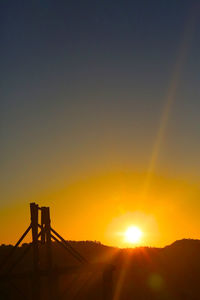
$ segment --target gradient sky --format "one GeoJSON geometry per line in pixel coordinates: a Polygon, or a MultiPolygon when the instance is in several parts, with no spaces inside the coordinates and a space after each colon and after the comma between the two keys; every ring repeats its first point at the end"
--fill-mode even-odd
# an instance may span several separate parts
{"type": "Polygon", "coordinates": [[[116,1],[109,0],[46,1],[8,1],[0,3],[0,33],[1,39],[0,56],[1,62],[0,85],[0,183],[1,187],[0,214],[0,243],[13,243],[29,223],[29,202],[34,201],[42,205],[51,205],[53,224],[64,237],[77,240],[98,240],[109,245],[124,246],[117,234],[131,224],[135,224],[141,227],[144,232],[143,245],[163,246],[179,238],[200,238],[200,120],[199,116],[200,108],[200,8],[197,1],[160,0],[116,1]]]}

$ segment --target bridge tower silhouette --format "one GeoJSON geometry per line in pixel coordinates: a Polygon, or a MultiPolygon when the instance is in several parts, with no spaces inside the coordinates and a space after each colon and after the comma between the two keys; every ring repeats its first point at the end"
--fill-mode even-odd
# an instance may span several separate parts
{"type": "MultiPolygon", "coordinates": [[[[76,272],[80,270],[80,266],[68,267],[55,267],[53,264],[52,241],[56,242],[60,245],[81,264],[84,268],[93,272],[100,269],[102,273],[102,289],[103,287],[102,299],[107,300],[112,300],[112,275],[114,268],[112,265],[106,264],[102,264],[96,265],[92,264],[71,245],[70,242],[65,240],[56,230],[51,227],[50,211],[50,207],[40,207],[35,203],[30,203],[30,209],[31,223],[5,258],[0,265],[0,270],[4,270],[4,273],[0,273],[0,281],[9,281],[15,279],[25,279],[27,278],[31,279],[31,298],[23,297],[26,299],[41,300],[41,288],[42,282],[41,278],[46,278],[47,284],[47,291],[45,299],[49,300],[66,299],[66,297],[62,297],[59,293],[57,285],[57,281],[60,275],[76,272]],[[33,270],[29,271],[13,273],[14,269],[23,259],[30,249],[32,249],[33,270]],[[5,270],[6,265],[14,255],[17,249],[29,232],[32,232],[32,242],[25,247],[18,258],[12,262],[11,266],[5,270]],[[45,251],[45,266],[41,269],[40,262],[40,248],[41,244],[45,251]]],[[[19,293],[19,288],[15,286],[16,289],[19,293]]]]}

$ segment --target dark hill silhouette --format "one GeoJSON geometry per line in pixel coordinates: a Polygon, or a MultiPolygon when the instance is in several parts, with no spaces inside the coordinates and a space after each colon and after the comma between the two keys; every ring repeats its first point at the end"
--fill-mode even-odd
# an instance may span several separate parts
{"type": "MultiPolygon", "coordinates": [[[[115,267],[113,281],[114,291],[120,291],[120,297],[115,299],[125,300],[138,299],[151,300],[155,299],[174,300],[194,300],[200,299],[200,240],[184,240],[177,241],[170,245],[163,248],[159,248],[143,247],[131,249],[120,249],[106,246],[96,242],[87,241],[81,242],[70,242],[76,250],[77,250],[92,263],[112,263],[115,267]]],[[[68,275],[61,276],[59,284],[59,290],[63,293],[66,289],[64,299],[102,299],[101,273],[98,272],[98,266],[95,275],[87,272],[78,276],[71,273],[68,275]]],[[[66,254],[66,251],[54,243],[53,248],[55,265],[63,266],[77,266],[78,264],[70,255],[66,254]]],[[[24,299],[18,294],[15,289],[11,289],[7,283],[0,282],[0,299],[24,299]]],[[[29,270],[32,266],[31,251],[16,269],[16,271],[29,270]]],[[[16,281],[17,287],[22,287],[29,299],[29,292],[30,284],[27,279],[16,281]]],[[[0,248],[0,261],[2,261],[12,247],[3,245],[0,248]]],[[[17,257],[29,244],[24,244],[17,249],[17,257]]],[[[41,247],[41,254],[43,250],[41,247]]]]}

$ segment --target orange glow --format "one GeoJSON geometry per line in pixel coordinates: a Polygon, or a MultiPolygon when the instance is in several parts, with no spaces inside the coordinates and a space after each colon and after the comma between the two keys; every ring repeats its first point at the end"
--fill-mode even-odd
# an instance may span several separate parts
{"type": "Polygon", "coordinates": [[[145,175],[131,172],[115,172],[94,176],[90,176],[55,188],[50,187],[45,191],[29,196],[30,192],[28,188],[22,199],[16,204],[4,205],[0,212],[0,223],[1,227],[0,238],[0,243],[15,243],[19,237],[19,233],[23,233],[30,223],[29,210],[29,202],[35,202],[42,206],[50,206],[52,221],[52,226],[67,239],[76,240],[96,240],[101,242],[106,245],[121,247],[132,246],[124,241],[124,232],[132,225],[138,226],[143,233],[141,240],[135,245],[140,246],[164,246],[178,239],[185,238],[198,238],[200,224],[198,212],[200,208],[199,199],[200,195],[199,184],[192,184],[183,180],[178,180],[168,177],[154,176],[149,190],[147,199],[141,198],[141,190],[145,175]],[[188,198],[192,204],[191,208],[188,198]]]}

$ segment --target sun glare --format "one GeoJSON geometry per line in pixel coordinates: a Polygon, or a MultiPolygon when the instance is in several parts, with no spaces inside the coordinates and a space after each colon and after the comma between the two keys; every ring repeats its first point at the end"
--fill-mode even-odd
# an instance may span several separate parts
{"type": "Polygon", "coordinates": [[[124,240],[126,243],[135,244],[140,242],[142,236],[142,232],[139,227],[135,226],[129,226],[125,232],[124,233],[124,240]]]}

